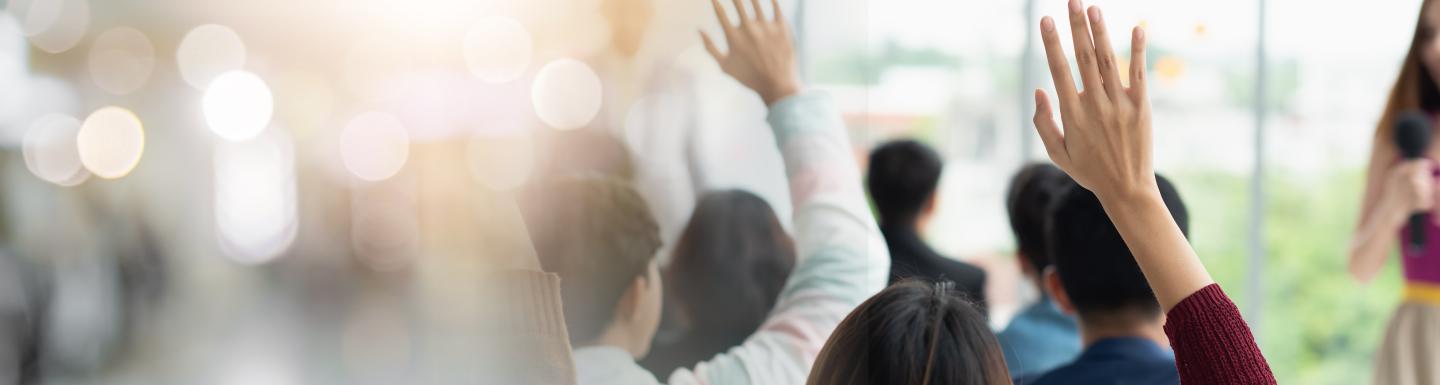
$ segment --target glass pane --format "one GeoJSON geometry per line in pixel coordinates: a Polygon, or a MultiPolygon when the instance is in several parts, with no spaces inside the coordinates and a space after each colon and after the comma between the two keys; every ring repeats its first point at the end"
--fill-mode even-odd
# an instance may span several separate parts
{"type": "MultiPolygon", "coordinates": [[[[831,92],[838,100],[854,137],[858,156],[863,158],[874,145],[896,138],[914,138],[934,146],[946,159],[946,170],[941,183],[937,214],[927,231],[932,244],[943,253],[986,266],[993,281],[1016,283],[1018,273],[1012,258],[988,256],[1012,246],[1003,208],[1004,181],[1022,160],[1021,139],[1031,128],[1021,125],[1025,107],[1020,102],[1030,96],[1021,83],[1022,54],[1026,26],[1023,0],[960,2],[941,0],[843,0],[807,3],[806,32],[807,71],[814,84],[831,92]]],[[[1001,313],[1014,309],[1017,301],[992,298],[992,308],[1001,313]]],[[[1015,289],[991,292],[1002,297],[1014,294],[1015,289]]]]}
{"type": "Polygon", "coordinates": [[[1388,320],[1399,299],[1400,272],[1393,261],[1368,285],[1359,284],[1348,274],[1346,253],[1359,209],[1368,159],[1379,116],[1414,32],[1420,0],[1377,2],[1356,13],[1355,3],[1338,1],[1271,0],[1268,60],[1272,66],[1267,103],[1269,114],[1267,137],[1267,258],[1265,292],[1266,320],[1262,328],[1267,356],[1283,382],[1315,384],[1371,383],[1371,364],[1388,320]],[[1333,28],[1340,21],[1354,24],[1356,28],[1333,28]]]}

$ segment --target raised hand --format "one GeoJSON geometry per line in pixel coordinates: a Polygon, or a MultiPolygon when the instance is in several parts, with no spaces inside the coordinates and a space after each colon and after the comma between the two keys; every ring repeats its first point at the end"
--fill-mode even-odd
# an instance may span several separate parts
{"type": "Polygon", "coordinates": [[[1379,202],[1388,203],[1395,207],[1398,220],[1395,225],[1399,226],[1412,213],[1429,211],[1435,209],[1436,193],[1434,186],[1435,182],[1432,170],[1434,166],[1431,160],[1425,159],[1417,159],[1403,162],[1392,167],[1386,181],[1384,196],[1379,202]]]}
{"type": "Polygon", "coordinates": [[[1132,52],[1128,88],[1123,84],[1100,8],[1091,6],[1087,13],[1079,0],[1070,0],[1069,14],[1075,53],[1083,89],[1077,91],[1053,18],[1046,17],[1041,20],[1042,35],[1050,69],[1059,101],[1063,131],[1057,126],[1049,99],[1043,90],[1037,90],[1034,122],[1051,159],[1079,183],[1102,199],[1125,199],[1136,194],[1158,194],[1153,170],[1151,114],[1146,92],[1145,32],[1137,26],[1132,31],[1132,52]]]}
{"type": "Polygon", "coordinates": [[[795,52],[791,30],[783,15],[777,0],[771,0],[773,15],[769,18],[764,17],[760,0],[750,0],[752,12],[747,12],[744,0],[732,0],[740,21],[738,25],[733,24],[719,0],[711,0],[723,30],[729,51],[722,53],[712,38],[702,31],[701,36],[707,50],[715,59],[723,71],[760,95],[767,105],[772,105],[777,101],[800,92],[800,83],[796,68],[795,52]]]}
{"type": "Polygon", "coordinates": [[[1144,32],[1138,27],[1132,31],[1132,59],[1129,88],[1122,83],[1101,11],[1093,6],[1087,12],[1079,0],[1071,0],[1069,5],[1070,23],[1083,90],[1077,91],[1053,21],[1049,16],[1041,20],[1042,36],[1059,100],[1064,132],[1055,122],[1052,108],[1044,92],[1037,90],[1036,126],[1051,159],[1084,187],[1096,194],[1147,278],[1162,306],[1168,310],[1190,295],[1214,282],[1196,255],[1160,197],[1153,170],[1150,108],[1146,93],[1144,32]]]}

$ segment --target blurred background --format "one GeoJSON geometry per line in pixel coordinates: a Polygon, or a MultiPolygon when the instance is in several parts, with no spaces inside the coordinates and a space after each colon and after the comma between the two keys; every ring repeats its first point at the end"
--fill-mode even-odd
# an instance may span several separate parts
{"type": "MultiPolygon", "coordinates": [[[[776,161],[760,101],[723,76],[698,45],[697,30],[718,30],[704,0],[8,0],[0,20],[0,383],[81,384],[195,384],[463,383],[484,342],[472,331],[480,276],[515,253],[503,201],[530,177],[555,135],[574,130],[604,130],[641,152],[661,152],[638,160],[653,171],[650,194],[684,196],[696,186],[752,188],[788,216],[787,193],[766,182],[781,174],[746,166],[776,161]]],[[[1159,169],[1178,183],[1193,212],[1192,240],[1213,274],[1242,307],[1282,383],[1349,384],[1368,382],[1372,354],[1399,295],[1400,275],[1393,262],[1374,284],[1356,285],[1346,272],[1344,252],[1358,207],[1373,128],[1414,28],[1420,0],[1357,4],[1338,0],[1220,0],[1201,2],[1098,0],[1111,24],[1147,26],[1159,169]]],[[[856,144],[857,162],[879,141],[911,136],[936,146],[948,159],[938,215],[927,236],[941,251],[982,265],[991,273],[993,322],[997,328],[1036,294],[1020,279],[1002,203],[1006,180],[1022,164],[1045,156],[1030,126],[1033,88],[1052,86],[1034,25],[1042,15],[1065,15],[1064,0],[791,0],[780,2],[797,28],[805,79],[837,98],[856,144]]],[[[662,225],[683,222],[689,214],[681,206],[656,209],[662,225]]]]}

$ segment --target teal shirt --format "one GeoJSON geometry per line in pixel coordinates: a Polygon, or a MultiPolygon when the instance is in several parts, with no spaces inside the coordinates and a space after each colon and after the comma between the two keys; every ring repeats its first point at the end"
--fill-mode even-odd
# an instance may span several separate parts
{"type": "Polygon", "coordinates": [[[1074,360],[1081,352],[1081,341],[1077,323],[1073,317],[1063,314],[1057,306],[1046,296],[1042,296],[1040,301],[1031,305],[1018,314],[997,337],[1001,346],[1012,378],[1018,383],[1023,383],[1025,379],[1032,379],[1074,360]]]}

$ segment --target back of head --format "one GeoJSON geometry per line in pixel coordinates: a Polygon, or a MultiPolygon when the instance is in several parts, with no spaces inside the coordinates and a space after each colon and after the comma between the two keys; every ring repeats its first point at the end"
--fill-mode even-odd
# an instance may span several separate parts
{"type": "Polygon", "coordinates": [[[1010,380],[1002,352],[982,313],[955,292],[952,284],[911,280],[894,284],[866,301],[846,317],[833,333],[818,358],[807,382],[811,385],[959,385],[1009,384],[1010,380]]]}
{"type": "Polygon", "coordinates": [[[543,268],[561,276],[563,305],[570,337],[577,345],[592,343],[599,337],[614,318],[616,307],[627,287],[641,277],[645,277],[660,245],[657,226],[644,200],[625,183],[607,178],[562,178],[536,185],[520,199],[525,221],[543,268]]]}
{"type": "Polygon", "coordinates": [[[876,148],[870,155],[866,182],[871,196],[878,211],[882,224],[905,224],[916,219],[936,190],[943,170],[943,162],[938,153],[926,145],[913,140],[899,140],[886,143],[876,148]]]}
{"type": "Polygon", "coordinates": [[[1057,167],[1048,163],[1032,163],[1022,168],[1013,178],[1008,189],[1006,205],[1010,224],[1017,243],[1017,251],[1036,272],[1041,272],[1050,265],[1050,257],[1046,231],[1052,202],[1066,192],[1074,182],[1070,177],[1057,167]]]}
{"type": "MultiPolygon", "coordinates": [[[[1113,319],[1130,319],[1136,317],[1151,319],[1161,317],[1161,308],[1151,288],[1129,249],[1095,194],[1076,184],[1054,204],[1050,234],[1053,262],[1066,294],[1084,322],[1102,322],[1113,319]]],[[[1157,183],[1165,204],[1183,232],[1188,233],[1188,213],[1175,187],[1165,178],[1157,175],[1157,183]]]]}
{"type": "Polygon", "coordinates": [[[681,322],[698,333],[730,340],[726,347],[740,343],[757,329],[773,307],[796,261],[795,245],[783,228],[770,205],[757,195],[742,190],[730,190],[710,193],[700,199],[687,226],[675,246],[672,260],[665,273],[670,303],[675,304],[681,322]]]}

